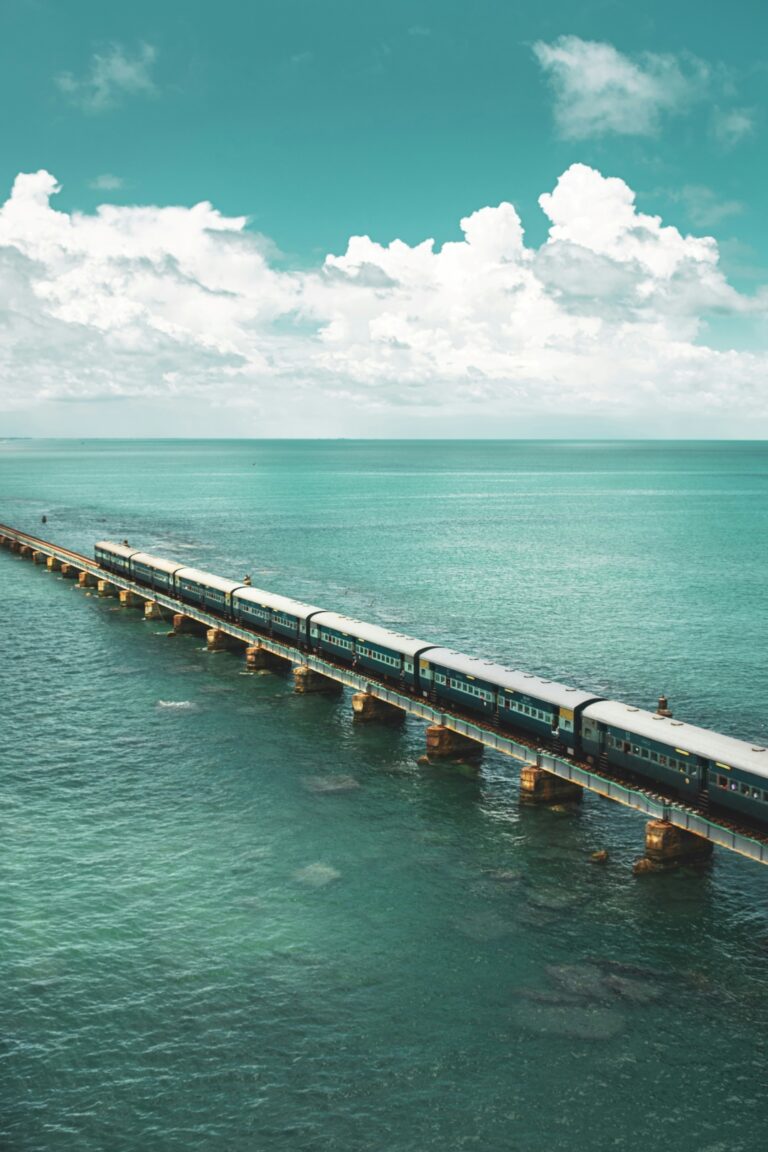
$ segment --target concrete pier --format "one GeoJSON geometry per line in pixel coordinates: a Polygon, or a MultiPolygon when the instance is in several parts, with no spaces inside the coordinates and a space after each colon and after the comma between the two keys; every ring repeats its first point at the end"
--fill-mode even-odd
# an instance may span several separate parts
{"type": "Polygon", "coordinates": [[[207,647],[209,652],[232,651],[238,651],[243,649],[244,642],[217,628],[209,628],[206,632],[207,647]]]}
{"type": "Polygon", "coordinates": [[[355,722],[365,723],[370,722],[392,724],[398,724],[403,722],[405,717],[405,711],[367,692],[357,692],[352,697],[353,718],[355,722]]]}
{"type": "Polygon", "coordinates": [[[32,548],[27,545],[21,545],[19,551],[20,555],[25,558],[30,558],[32,553],[32,548]]]}
{"type": "Polygon", "coordinates": [[[46,565],[49,571],[60,571],[62,566],[62,562],[54,556],[48,556],[46,561],[46,565]]]}
{"type": "Polygon", "coordinates": [[[289,660],[269,651],[260,644],[255,644],[245,647],[246,667],[251,671],[257,671],[266,670],[280,672],[292,670],[292,666],[289,660]]]}
{"type": "Polygon", "coordinates": [[[142,606],[144,602],[143,597],[128,589],[119,589],[119,601],[122,606],[134,608],[142,606]]]}
{"type": "Polygon", "coordinates": [[[31,558],[34,564],[46,564],[46,554],[42,552],[37,550],[33,550],[31,558]]]}
{"type": "Polygon", "coordinates": [[[557,804],[581,801],[583,794],[583,789],[578,785],[556,776],[533,764],[522,766],[520,777],[520,799],[528,803],[557,804]]]}
{"type": "Polygon", "coordinates": [[[179,635],[184,634],[201,635],[207,633],[207,626],[181,613],[178,613],[173,615],[173,635],[179,635]]]}
{"type": "Polygon", "coordinates": [[[483,753],[483,745],[472,739],[441,725],[429,725],[426,730],[427,760],[440,760],[440,759],[475,762],[479,761],[483,753]]]}
{"type": "Polygon", "coordinates": [[[671,824],[663,820],[651,820],[646,824],[645,835],[645,855],[636,861],[632,869],[636,875],[668,871],[686,865],[702,864],[709,860],[714,847],[710,841],[671,824]]]}
{"type": "Polygon", "coordinates": [[[296,693],[303,694],[315,693],[338,694],[343,690],[343,685],[305,665],[297,665],[293,670],[295,685],[294,689],[296,693]]]}
{"type": "Polygon", "coordinates": [[[154,620],[167,620],[171,614],[168,609],[166,609],[156,602],[151,600],[146,600],[144,606],[144,615],[145,619],[154,620]]]}
{"type": "Polygon", "coordinates": [[[106,580],[100,579],[97,582],[98,597],[116,597],[118,593],[118,587],[106,580]]]}
{"type": "Polygon", "coordinates": [[[98,584],[98,577],[87,571],[80,571],[78,575],[78,586],[83,587],[96,587],[98,584]]]}
{"type": "Polygon", "coordinates": [[[61,575],[65,578],[74,580],[78,578],[80,570],[73,565],[66,563],[61,563],[61,575]]]}

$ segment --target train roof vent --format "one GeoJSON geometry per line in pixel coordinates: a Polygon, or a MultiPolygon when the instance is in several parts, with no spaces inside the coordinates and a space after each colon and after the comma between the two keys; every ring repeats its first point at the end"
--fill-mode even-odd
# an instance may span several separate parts
{"type": "Polygon", "coordinates": [[[678,720],[671,720],[672,727],[673,726],[684,726],[683,722],[682,722],[678,720]]]}
{"type": "Polygon", "coordinates": [[[541,680],[540,683],[544,685],[547,685],[551,683],[551,681],[547,680],[541,680]]]}
{"type": "Polygon", "coordinates": [[[754,752],[764,752],[766,751],[766,747],[762,746],[753,746],[751,750],[754,752]]]}
{"type": "Polygon", "coordinates": [[[572,687],[568,686],[570,687],[565,687],[565,691],[568,692],[575,692],[579,690],[575,687],[572,687]]]}
{"type": "Polygon", "coordinates": [[[524,678],[535,678],[533,673],[524,673],[524,678]]]}
{"type": "Polygon", "coordinates": [[[627,711],[635,713],[639,711],[640,710],[636,707],[629,707],[628,706],[627,711]]]}

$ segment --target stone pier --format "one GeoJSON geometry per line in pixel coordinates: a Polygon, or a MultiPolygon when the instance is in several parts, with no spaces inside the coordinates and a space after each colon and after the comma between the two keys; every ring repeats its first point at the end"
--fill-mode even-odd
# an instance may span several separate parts
{"type": "Polygon", "coordinates": [[[327,677],[306,665],[299,665],[294,667],[293,672],[295,684],[295,692],[302,694],[316,693],[337,694],[343,690],[343,685],[337,681],[327,677]]]}
{"type": "Polygon", "coordinates": [[[483,752],[483,745],[472,739],[441,725],[431,725],[426,728],[427,760],[450,760],[475,763],[481,759],[483,752]]]}
{"type": "Polygon", "coordinates": [[[405,716],[405,711],[367,692],[357,692],[352,697],[353,718],[355,722],[365,723],[370,722],[393,724],[403,723],[405,716]]]}
{"type": "Polygon", "coordinates": [[[520,775],[520,799],[530,803],[557,804],[580,801],[583,796],[583,787],[561,778],[533,764],[527,764],[522,767],[520,775]]]}
{"type": "Polygon", "coordinates": [[[713,849],[712,842],[662,820],[651,820],[646,824],[645,837],[645,855],[636,861],[632,869],[636,875],[669,871],[687,865],[699,865],[707,862],[711,857],[713,849]]]}
{"type": "Polygon", "coordinates": [[[290,664],[288,660],[278,656],[259,644],[245,647],[246,667],[251,671],[260,671],[264,670],[275,671],[290,670],[290,664]]]}
{"type": "Polygon", "coordinates": [[[210,628],[206,630],[207,649],[211,652],[230,651],[237,651],[242,649],[243,645],[243,641],[230,635],[224,631],[216,628],[210,628]]]}
{"type": "Polygon", "coordinates": [[[46,565],[49,571],[60,571],[62,566],[61,561],[57,557],[53,556],[48,556],[46,560],[46,565]]]}
{"type": "Polygon", "coordinates": [[[171,635],[191,634],[196,635],[201,635],[207,632],[207,627],[194,619],[183,614],[173,614],[173,631],[171,635]]]}
{"type": "Polygon", "coordinates": [[[106,580],[98,579],[97,584],[98,597],[116,597],[118,593],[117,586],[106,580]]]}
{"type": "Polygon", "coordinates": [[[167,620],[171,614],[170,611],[166,609],[156,602],[151,600],[146,600],[144,606],[144,618],[150,620],[167,620]]]}
{"type": "Polygon", "coordinates": [[[129,589],[119,589],[119,601],[122,606],[134,608],[141,607],[144,601],[143,597],[129,589]]]}
{"type": "Polygon", "coordinates": [[[79,572],[78,579],[78,585],[85,588],[90,587],[95,587],[98,585],[99,581],[97,576],[90,572],[84,570],[79,572]]]}

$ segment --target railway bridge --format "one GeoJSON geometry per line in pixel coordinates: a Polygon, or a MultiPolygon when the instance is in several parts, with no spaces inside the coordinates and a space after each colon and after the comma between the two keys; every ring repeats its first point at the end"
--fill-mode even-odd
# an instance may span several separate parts
{"type": "Polygon", "coordinates": [[[298,692],[353,691],[352,704],[356,721],[392,722],[409,715],[427,723],[426,756],[429,760],[459,760],[476,768],[486,746],[521,763],[521,799],[548,804],[578,801],[585,789],[645,815],[645,854],[635,864],[635,872],[656,872],[707,859],[715,845],[768,865],[768,835],[747,827],[742,827],[690,806],[675,798],[623,781],[603,768],[561,755],[449,709],[445,709],[346,666],[258,632],[106,570],[89,557],[0,523],[0,548],[106,596],[115,596],[127,608],[140,608],[149,619],[172,618],[175,633],[194,631],[206,634],[209,650],[241,649],[250,667],[291,666],[298,692]]]}

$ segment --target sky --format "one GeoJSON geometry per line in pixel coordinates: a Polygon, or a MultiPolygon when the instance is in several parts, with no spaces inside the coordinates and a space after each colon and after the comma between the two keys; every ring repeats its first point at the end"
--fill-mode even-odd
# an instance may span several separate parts
{"type": "Polygon", "coordinates": [[[242,0],[105,3],[93,0],[0,0],[0,436],[513,437],[765,437],[768,433],[768,232],[764,226],[768,176],[768,9],[763,3],[649,0],[640,7],[612,0],[471,0],[242,0]]]}

